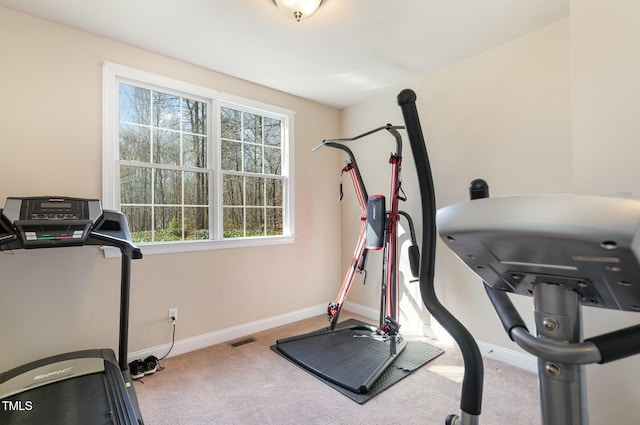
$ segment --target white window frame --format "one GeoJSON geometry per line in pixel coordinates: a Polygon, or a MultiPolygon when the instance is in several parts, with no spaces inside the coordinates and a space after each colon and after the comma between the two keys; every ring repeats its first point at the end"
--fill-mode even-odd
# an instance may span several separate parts
{"type": "MultiPolygon", "coordinates": [[[[219,91],[109,62],[104,61],[103,66],[102,94],[103,98],[102,125],[102,206],[106,209],[120,210],[119,111],[119,86],[121,82],[182,93],[187,97],[207,99],[210,109],[207,117],[209,133],[208,141],[209,163],[212,179],[209,184],[210,196],[210,233],[215,239],[191,241],[157,242],[138,243],[145,255],[273,245],[291,243],[295,240],[293,160],[294,111],[227,94],[219,91]],[[265,116],[276,116],[283,119],[283,173],[286,177],[284,188],[283,235],[222,239],[222,175],[219,151],[220,143],[220,105],[252,111],[265,116]]],[[[116,250],[104,250],[107,256],[117,255],[116,250]]]]}

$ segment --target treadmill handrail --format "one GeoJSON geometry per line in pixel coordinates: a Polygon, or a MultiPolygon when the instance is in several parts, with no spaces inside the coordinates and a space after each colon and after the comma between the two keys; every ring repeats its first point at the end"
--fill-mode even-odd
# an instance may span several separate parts
{"type": "Polygon", "coordinates": [[[8,235],[1,236],[0,239],[0,246],[6,244],[8,244],[17,240],[17,236],[14,234],[6,234],[8,235]]]}
{"type": "Polygon", "coordinates": [[[0,238],[0,247],[3,245],[12,243],[18,239],[17,235],[13,231],[10,226],[5,223],[2,217],[2,213],[3,209],[0,207],[0,233],[5,233],[0,238]]]}
{"type": "Polygon", "coordinates": [[[118,247],[123,254],[132,259],[141,259],[143,256],[141,249],[134,244],[130,241],[125,239],[115,237],[110,235],[95,231],[90,231],[88,240],[86,244],[91,244],[89,239],[94,239],[101,242],[105,243],[110,246],[118,247]]]}

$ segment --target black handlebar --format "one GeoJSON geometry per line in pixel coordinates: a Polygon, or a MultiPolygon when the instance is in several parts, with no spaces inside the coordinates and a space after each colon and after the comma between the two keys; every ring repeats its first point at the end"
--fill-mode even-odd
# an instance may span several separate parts
{"type": "Polygon", "coordinates": [[[437,321],[448,331],[460,347],[463,357],[465,367],[460,407],[462,411],[472,415],[479,415],[481,411],[483,384],[483,363],[479,349],[474,339],[467,329],[441,304],[436,295],[434,285],[435,252],[436,240],[436,227],[435,220],[436,212],[435,195],[432,175],[427,152],[415,102],[417,98],[415,92],[409,89],[405,89],[396,97],[402,111],[417,170],[422,202],[422,213],[423,235],[420,274],[420,288],[424,304],[437,321]]]}
{"type": "Polygon", "coordinates": [[[640,325],[636,325],[627,328],[590,338],[585,340],[595,344],[600,352],[601,360],[599,363],[605,363],[624,358],[640,353],[640,325]]]}
{"type": "Polygon", "coordinates": [[[367,136],[382,130],[386,130],[390,132],[394,137],[396,141],[396,156],[402,156],[402,139],[400,133],[396,130],[405,128],[401,126],[396,126],[389,124],[384,125],[386,126],[382,126],[350,138],[328,139],[325,140],[320,144],[311,149],[315,151],[325,146],[338,148],[339,143],[351,142],[367,136]]]}

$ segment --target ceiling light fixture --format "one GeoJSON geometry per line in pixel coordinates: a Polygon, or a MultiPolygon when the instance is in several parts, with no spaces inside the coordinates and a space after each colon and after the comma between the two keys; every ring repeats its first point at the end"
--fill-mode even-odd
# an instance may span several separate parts
{"type": "Polygon", "coordinates": [[[294,19],[299,22],[300,20],[305,19],[314,14],[323,2],[323,0],[273,0],[274,4],[278,7],[281,12],[287,16],[294,19]]]}

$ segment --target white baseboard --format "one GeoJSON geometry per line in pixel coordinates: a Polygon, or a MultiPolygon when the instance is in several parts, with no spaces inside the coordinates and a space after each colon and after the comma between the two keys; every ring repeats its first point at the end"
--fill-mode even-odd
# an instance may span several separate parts
{"type": "Polygon", "coordinates": [[[516,351],[489,343],[477,341],[478,346],[482,355],[485,357],[500,361],[507,364],[535,373],[538,371],[537,358],[532,355],[516,351]]]}
{"type": "MultiPolygon", "coordinates": [[[[168,357],[186,353],[213,345],[237,339],[259,332],[326,313],[327,305],[322,303],[322,305],[308,308],[252,322],[181,340],[176,341],[168,357]]],[[[128,354],[128,362],[138,359],[143,359],[152,355],[158,357],[165,356],[171,347],[171,343],[158,346],[134,352],[128,354]]]]}
{"type": "Polygon", "coordinates": [[[379,310],[351,302],[345,301],[344,305],[343,310],[348,311],[378,322],[380,317],[380,313],[379,310]]]}

